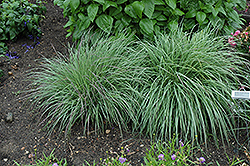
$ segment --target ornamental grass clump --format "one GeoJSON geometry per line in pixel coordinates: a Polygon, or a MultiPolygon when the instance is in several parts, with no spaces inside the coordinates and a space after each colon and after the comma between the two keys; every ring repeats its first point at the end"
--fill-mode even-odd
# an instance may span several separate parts
{"type": "Polygon", "coordinates": [[[144,99],[141,105],[142,111],[139,112],[140,126],[140,131],[158,139],[170,139],[172,133],[178,133],[185,141],[188,138],[194,140],[196,134],[201,139],[197,142],[207,142],[208,135],[212,134],[216,143],[218,138],[224,142],[232,132],[234,125],[234,112],[230,109],[231,103],[231,90],[237,90],[239,85],[243,85],[245,76],[248,75],[246,69],[243,67],[247,61],[238,56],[236,52],[230,52],[228,45],[223,37],[216,37],[216,30],[208,28],[192,33],[182,32],[181,27],[178,31],[173,31],[169,34],[163,34],[156,36],[153,42],[146,41],[142,43],[143,48],[147,50],[148,54],[146,68],[146,72],[150,77],[144,87],[143,91],[144,99]]]}
{"type": "Polygon", "coordinates": [[[96,131],[103,131],[105,125],[117,125],[121,129],[128,129],[128,123],[133,126],[137,123],[136,110],[139,107],[136,100],[132,86],[141,83],[140,74],[140,64],[144,60],[140,60],[138,54],[135,43],[131,40],[131,36],[127,36],[125,33],[115,37],[109,37],[103,34],[99,35],[94,35],[86,31],[77,49],[71,47],[69,50],[69,55],[67,56],[60,54],[55,58],[51,59],[45,59],[39,71],[35,71],[31,72],[30,77],[33,81],[32,85],[36,87],[28,92],[34,106],[42,112],[49,129],[49,134],[55,127],[59,127],[59,131],[65,130],[67,135],[71,128],[78,120],[82,122],[84,133],[92,128],[96,131]]]}

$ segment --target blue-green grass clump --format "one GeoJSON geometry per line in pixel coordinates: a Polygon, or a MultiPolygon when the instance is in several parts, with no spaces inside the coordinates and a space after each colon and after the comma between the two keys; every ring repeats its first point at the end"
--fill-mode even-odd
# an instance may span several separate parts
{"type": "Polygon", "coordinates": [[[140,121],[140,131],[158,139],[168,140],[173,133],[179,134],[183,140],[189,139],[194,140],[196,134],[199,138],[198,142],[207,142],[208,136],[211,134],[215,141],[219,138],[223,141],[227,140],[228,136],[233,133],[235,112],[231,108],[232,104],[231,95],[231,90],[237,90],[239,85],[244,85],[244,80],[248,74],[248,70],[244,67],[248,62],[239,56],[240,53],[231,51],[224,37],[220,37],[216,36],[216,30],[208,27],[200,31],[189,33],[183,32],[181,28],[168,34],[162,34],[155,36],[154,42],[144,41],[140,44],[147,52],[145,71],[149,77],[144,85],[143,93],[144,99],[141,104],[141,110],[138,114],[140,121]]]}
{"type": "Polygon", "coordinates": [[[128,123],[133,126],[137,126],[137,119],[136,110],[140,107],[135,96],[136,91],[131,86],[139,86],[142,82],[141,78],[142,71],[140,63],[144,61],[138,56],[139,52],[135,43],[132,38],[124,33],[116,37],[109,37],[103,34],[94,34],[86,31],[78,47],[70,47],[68,56],[60,54],[55,58],[44,60],[41,67],[38,71],[31,72],[30,77],[33,81],[32,85],[37,87],[30,90],[29,98],[33,99],[32,105],[39,105],[35,108],[40,110],[44,116],[50,133],[54,128],[58,128],[60,132],[65,129],[67,135],[70,131],[71,127],[79,120],[82,122],[84,133],[90,130],[90,125],[96,131],[103,131],[106,125],[116,125],[123,130],[128,128],[128,123]]]}

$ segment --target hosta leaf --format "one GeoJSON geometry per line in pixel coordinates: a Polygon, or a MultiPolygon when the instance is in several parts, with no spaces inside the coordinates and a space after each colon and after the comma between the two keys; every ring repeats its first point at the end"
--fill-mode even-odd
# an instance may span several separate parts
{"type": "Polygon", "coordinates": [[[110,1],[105,1],[104,5],[103,6],[103,12],[108,8],[111,6],[115,7],[115,8],[119,7],[117,5],[117,3],[110,1]]]}
{"type": "Polygon", "coordinates": [[[153,0],[153,3],[156,5],[165,5],[164,1],[162,0],[153,0]]]}
{"type": "Polygon", "coordinates": [[[91,21],[93,22],[97,14],[99,7],[99,5],[97,4],[90,4],[87,9],[88,16],[91,21]]]}
{"type": "Polygon", "coordinates": [[[78,16],[80,18],[81,22],[81,29],[83,29],[83,30],[88,28],[91,23],[91,21],[89,17],[85,16],[81,13],[79,13],[78,16]]]}
{"type": "Polygon", "coordinates": [[[81,3],[82,1],[85,5],[86,4],[91,0],[81,0],[81,3]]]}
{"type": "Polygon", "coordinates": [[[98,27],[104,31],[108,33],[111,31],[113,22],[113,18],[112,17],[108,15],[103,14],[99,16],[98,16],[96,20],[95,21],[98,27]]]}
{"type": "Polygon", "coordinates": [[[196,19],[201,25],[203,22],[206,18],[206,14],[203,12],[200,11],[196,13],[196,19]]]}
{"type": "Polygon", "coordinates": [[[117,0],[117,2],[115,3],[120,4],[124,4],[122,3],[127,2],[127,0],[117,0]]]}
{"type": "Polygon", "coordinates": [[[144,4],[142,2],[136,1],[132,3],[132,6],[135,12],[139,17],[140,18],[142,18],[142,13],[144,9],[144,4]]]}
{"type": "Polygon", "coordinates": [[[127,14],[131,17],[133,18],[137,18],[136,12],[135,11],[132,6],[132,4],[128,5],[127,5],[124,10],[126,14],[127,14]]]}
{"type": "Polygon", "coordinates": [[[104,0],[94,0],[95,2],[99,2],[98,3],[103,5],[105,2],[104,0]]]}
{"type": "Polygon", "coordinates": [[[118,6],[118,8],[109,8],[109,15],[111,16],[115,16],[120,13],[121,13],[122,10],[122,6],[118,6]]]}
{"type": "Polygon", "coordinates": [[[154,28],[154,22],[152,20],[145,18],[147,19],[142,19],[139,23],[140,28],[147,34],[151,36],[152,34],[153,36],[154,28]]]}
{"type": "Polygon", "coordinates": [[[186,13],[182,12],[179,8],[177,8],[174,10],[174,14],[180,16],[184,15],[186,13]]]}
{"type": "Polygon", "coordinates": [[[165,1],[169,7],[170,7],[174,10],[176,7],[176,0],[165,0],[165,1]]]}
{"type": "Polygon", "coordinates": [[[192,18],[196,16],[197,11],[194,9],[189,10],[186,14],[185,17],[186,18],[192,18]]]}
{"type": "Polygon", "coordinates": [[[142,0],[142,4],[143,3],[145,7],[144,13],[150,20],[152,16],[153,15],[155,6],[153,0],[142,0]]]}
{"type": "Polygon", "coordinates": [[[72,11],[75,11],[78,7],[80,4],[80,0],[70,0],[70,6],[72,11]]]}

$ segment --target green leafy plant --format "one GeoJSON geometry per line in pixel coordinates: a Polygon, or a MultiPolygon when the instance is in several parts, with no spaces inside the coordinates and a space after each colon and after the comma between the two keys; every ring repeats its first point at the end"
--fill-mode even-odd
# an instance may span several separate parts
{"type": "MultiPolygon", "coordinates": [[[[239,30],[238,29],[235,33],[231,33],[232,37],[231,35],[228,39],[228,42],[231,46],[236,48],[238,50],[244,53],[250,53],[250,42],[249,38],[250,34],[249,35],[250,31],[250,26],[246,27],[242,32],[239,30]]],[[[249,57],[248,59],[250,59],[249,57]]]]}
{"type": "Polygon", "coordinates": [[[0,16],[1,14],[0,21],[0,54],[4,54],[7,49],[7,48],[4,42],[8,40],[14,40],[19,35],[26,35],[40,36],[41,32],[39,28],[39,23],[42,18],[43,15],[46,10],[46,8],[42,3],[41,1],[36,1],[36,4],[32,4],[27,0],[3,0],[1,4],[0,5],[0,16]]]}
{"type": "Polygon", "coordinates": [[[83,31],[89,27],[93,27],[109,33],[112,32],[116,33],[125,28],[136,30],[137,35],[141,37],[141,35],[152,38],[154,34],[167,30],[177,29],[179,22],[182,22],[184,26],[184,30],[190,30],[197,24],[204,28],[210,22],[219,29],[229,34],[233,30],[240,28],[243,23],[237,12],[232,7],[241,8],[246,8],[246,0],[230,0],[232,1],[220,0],[207,1],[203,0],[182,0],[178,1],[174,0],[129,0],[96,0],[92,1],[88,0],[54,0],[54,4],[59,6],[63,9],[64,16],[68,16],[69,20],[64,27],[69,27],[67,37],[71,35],[73,36],[73,40],[77,40],[81,38],[83,31]],[[220,24],[220,27],[216,26],[220,24]]]}
{"type": "MultiPolygon", "coordinates": [[[[31,159],[32,157],[32,161],[34,156],[35,160],[35,165],[37,166],[67,166],[67,162],[66,159],[63,159],[59,161],[54,155],[53,153],[55,149],[53,149],[49,156],[46,156],[43,152],[44,158],[45,159],[37,159],[36,149],[35,148],[35,153],[34,155],[30,154],[32,155],[31,159]]],[[[17,166],[22,166],[19,164],[15,161],[14,161],[17,166]]],[[[24,165],[26,166],[30,166],[34,165],[34,164],[30,165],[24,165]]]]}
{"type": "Polygon", "coordinates": [[[86,31],[78,47],[79,48],[70,48],[68,57],[58,53],[58,57],[54,59],[45,59],[40,71],[35,72],[31,72],[30,78],[32,79],[35,89],[28,91],[28,97],[33,100],[32,104],[38,105],[38,109],[42,110],[44,116],[49,120],[47,124],[48,128],[53,132],[53,128],[58,127],[59,131],[66,130],[65,133],[68,134],[72,126],[78,121],[82,121],[84,133],[89,131],[91,126],[97,132],[103,131],[105,126],[112,124],[118,125],[120,129],[127,129],[130,122],[132,126],[137,124],[136,114],[136,110],[140,106],[137,102],[131,85],[135,86],[141,82],[140,77],[140,63],[142,63],[138,57],[136,46],[131,40],[131,36],[128,36],[124,33],[116,37],[109,37],[103,34],[96,35],[86,31]]]}
{"type": "Polygon", "coordinates": [[[141,109],[138,114],[140,121],[140,131],[144,134],[149,134],[152,138],[154,133],[157,139],[169,139],[172,133],[178,133],[183,140],[190,139],[194,139],[196,134],[200,138],[197,142],[207,142],[208,135],[213,136],[216,143],[218,136],[223,143],[228,140],[228,135],[233,134],[235,112],[231,108],[232,104],[231,99],[231,91],[237,89],[239,85],[245,86],[247,73],[249,72],[244,66],[250,62],[239,56],[240,52],[236,52],[230,51],[229,45],[225,42],[225,37],[216,37],[216,29],[212,29],[208,26],[207,28],[191,33],[182,32],[182,29],[173,31],[169,34],[163,34],[156,36],[153,42],[144,41],[141,45],[147,50],[147,58],[145,66],[145,71],[149,77],[143,88],[144,97],[141,105],[141,109]]]}

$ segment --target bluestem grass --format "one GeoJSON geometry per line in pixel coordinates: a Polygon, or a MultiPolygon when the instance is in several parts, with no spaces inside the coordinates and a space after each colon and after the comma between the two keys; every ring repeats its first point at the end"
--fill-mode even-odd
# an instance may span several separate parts
{"type": "Polygon", "coordinates": [[[34,109],[39,109],[44,117],[44,121],[48,121],[46,125],[49,129],[50,134],[56,127],[61,131],[65,130],[65,134],[68,134],[73,125],[79,120],[82,122],[84,133],[89,132],[91,125],[96,132],[104,129],[105,125],[113,124],[117,125],[121,129],[127,129],[130,122],[133,127],[137,125],[136,109],[140,108],[135,96],[137,92],[132,86],[139,86],[142,81],[141,75],[143,71],[140,66],[143,61],[138,50],[134,41],[131,41],[131,36],[124,34],[114,37],[109,37],[102,34],[92,38],[93,34],[86,32],[77,48],[69,47],[69,55],[58,54],[57,58],[49,59],[45,59],[39,71],[34,71],[30,73],[30,77],[33,81],[32,85],[37,87],[28,91],[28,98],[32,99],[33,106],[39,105],[34,109]]]}

